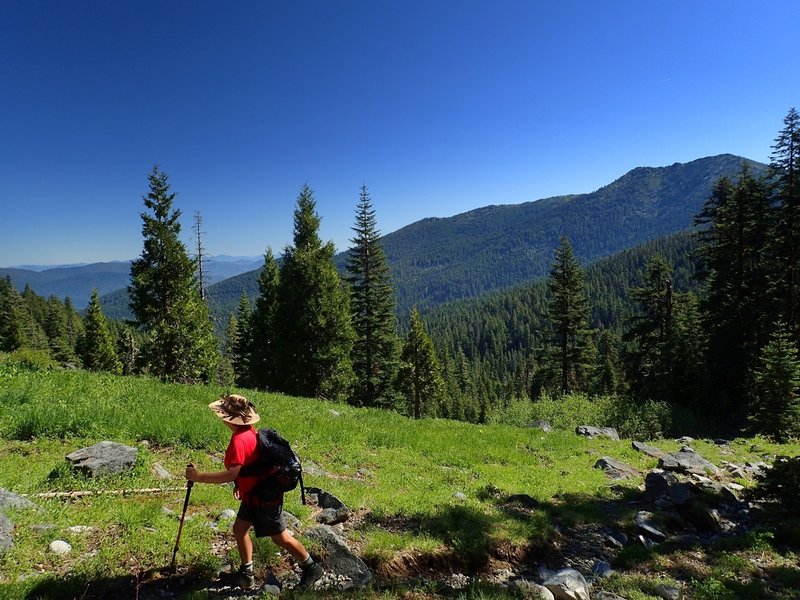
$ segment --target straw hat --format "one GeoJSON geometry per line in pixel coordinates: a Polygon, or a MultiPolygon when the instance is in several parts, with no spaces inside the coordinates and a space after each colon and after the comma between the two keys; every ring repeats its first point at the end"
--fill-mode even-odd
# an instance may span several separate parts
{"type": "Polygon", "coordinates": [[[254,405],[246,398],[240,395],[232,394],[226,394],[216,401],[209,404],[209,408],[224,421],[236,425],[252,425],[260,420],[260,416],[256,413],[254,405]]]}

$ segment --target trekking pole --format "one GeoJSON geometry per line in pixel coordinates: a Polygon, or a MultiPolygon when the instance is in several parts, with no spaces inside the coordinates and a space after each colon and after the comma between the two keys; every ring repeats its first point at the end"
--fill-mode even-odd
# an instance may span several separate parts
{"type": "Polygon", "coordinates": [[[180,538],[189,501],[190,493],[194,482],[187,480],[187,485],[185,498],[178,531],[173,553],[171,565],[171,571],[175,573],[176,567],[176,556],[178,551],[180,538]]]}

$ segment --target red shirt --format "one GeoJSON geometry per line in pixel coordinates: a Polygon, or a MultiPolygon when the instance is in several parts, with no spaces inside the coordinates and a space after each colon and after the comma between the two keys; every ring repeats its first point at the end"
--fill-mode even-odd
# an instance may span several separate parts
{"type": "MultiPolygon", "coordinates": [[[[237,465],[244,466],[253,462],[258,459],[257,446],[257,432],[251,425],[248,429],[242,429],[233,434],[225,453],[224,460],[224,465],[226,469],[237,465]]],[[[257,477],[251,476],[237,476],[234,482],[235,486],[239,493],[239,497],[244,503],[250,500],[249,495],[257,481],[257,477]]]]}

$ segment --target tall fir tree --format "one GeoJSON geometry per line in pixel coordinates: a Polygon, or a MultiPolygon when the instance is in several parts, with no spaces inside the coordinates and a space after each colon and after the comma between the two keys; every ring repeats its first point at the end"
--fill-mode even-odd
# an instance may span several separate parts
{"type": "MultiPolygon", "coordinates": [[[[444,383],[442,379],[441,371],[432,342],[424,327],[418,310],[414,307],[411,314],[410,328],[401,353],[401,363],[399,376],[400,388],[406,397],[408,414],[417,420],[424,416],[436,416],[440,411],[439,405],[445,401],[444,394],[444,383]]],[[[458,411],[451,408],[450,413],[458,411]]]]}
{"type": "Polygon", "coordinates": [[[253,332],[252,327],[253,313],[247,293],[243,290],[237,309],[236,314],[231,316],[232,322],[231,332],[228,337],[229,351],[234,373],[234,382],[241,387],[253,387],[253,369],[251,365],[253,343],[252,339],[253,332]]]}
{"type": "Polygon", "coordinates": [[[48,338],[52,357],[57,361],[63,364],[74,363],[77,359],[74,346],[71,342],[68,330],[68,314],[65,306],[57,296],[51,295],[47,301],[47,312],[44,326],[45,332],[48,338]]]}
{"type": "Polygon", "coordinates": [[[395,300],[387,259],[381,242],[374,209],[366,185],[361,188],[351,247],[347,257],[347,279],[350,283],[351,297],[350,303],[351,319],[355,335],[352,356],[355,381],[351,402],[358,406],[375,406],[392,407],[395,403],[395,382],[398,365],[398,343],[396,331],[395,300]]]}
{"type": "Polygon", "coordinates": [[[9,276],[0,279],[0,351],[9,352],[13,351],[24,345],[25,337],[21,314],[22,306],[22,299],[13,284],[9,276]]]}
{"type": "Polygon", "coordinates": [[[354,335],[349,315],[349,294],[333,262],[334,247],[332,242],[323,244],[318,235],[320,220],[312,190],[307,185],[302,188],[294,214],[293,246],[286,247],[280,273],[276,327],[280,389],[288,394],[343,400],[348,399],[353,380],[351,353],[354,335]]]}
{"type": "Polygon", "coordinates": [[[168,176],[155,165],[149,177],[149,192],[142,200],[151,213],[142,213],[144,246],[141,256],[131,264],[131,283],[128,288],[131,309],[137,323],[146,335],[140,354],[141,363],[146,371],[161,378],[185,382],[208,381],[213,378],[218,356],[218,345],[213,333],[207,305],[200,299],[194,261],[189,258],[186,248],[180,238],[181,226],[179,220],[182,211],[171,209],[175,194],[169,191],[168,176]]]}
{"type": "MultiPolygon", "coordinates": [[[[242,377],[252,385],[261,389],[279,390],[281,385],[279,374],[278,347],[278,309],[280,281],[280,271],[271,248],[267,248],[264,258],[264,263],[258,278],[259,295],[256,299],[254,311],[242,325],[247,325],[247,329],[241,332],[240,350],[245,358],[246,370],[241,372],[242,377]]],[[[240,311],[245,309],[240,300],[240,311]]]]}
{"type": "Polygon", "coordinates": [[[769,436],[781,443],[800,437],[800,361],[798,357],[798,346],[792,340],[786,324],[779,322],[763,351],[758,366],[754,372],[754,391],[750,414],[750,422],[759,432],[769,436]]]}
{"type": "Polygon", "coordinates": [[[97,289],[93,289],[85,320],[85,333],[79,345],[81,350],[81,358],[85,368],[96,371],[106,371],[117,374],[122,373],[122,364],[119,359],[116,351],[114,342],[107,326],[106,321],[101,309],[97,289]]]}
{"type": "Polygon", "coordinates": [[[574,254],[569,240],[565,237],[561,237],[555,256],[548,281],[550,300],[548,308],[548,318],[554,336],[551,340],[553,367],[558,377],[558,385],[561,393],[565,394],[582,389],[589,383],[588,377],[591,369],[587,361],[587,343],[590,332],[588,325],[589,303],[586,288],[585,276],[574,254]]]}
{"type": "Polygon", "coordinates": [[[772,229],[772,215],[770,201],[764,181],[755,177],[747,166],[743,165],[735,185],[724,179],[716,182],[699,221],[703,227],[699,255],[705,286],[701,304],[708,343],[708,364],[711,389],[717,399],[715,403],[729,421],[728,426],[738,426],[746,416],[746,400],[750,393],[751,373],[760,350],[766,342],[769,318],[774,310],[767,289],[767,260],[763,252],[772,229]]]}
{"type": "Polygon", "coordinates": [[[784,119],[784,127],[779,133],[774,145],[770,165],[771,181],[773,185],[777,216],[774,233],[769,253],[773,255],[773,259],[770,263],[770,292],[779,302],[778,310],[780,317],[786,324],[794,341],[800,343],[800,116],[793,107],[784,119]]]}
{"type": "Polygon", "coordinates": [[[637,306],[637,312],[629,318],[629,325],[624,340],[633,343],[627,354],[628,375],[634,397],[641,402],[649,400],[664,400],[666,393],[666,383],[671,376],[668,355],[669,338],[671,334],[674,301],[672,287],[672,267],[661,255],[656,255],[647,264],[642,273],[642,285],[629,291],[630,296],[637,306]]]}

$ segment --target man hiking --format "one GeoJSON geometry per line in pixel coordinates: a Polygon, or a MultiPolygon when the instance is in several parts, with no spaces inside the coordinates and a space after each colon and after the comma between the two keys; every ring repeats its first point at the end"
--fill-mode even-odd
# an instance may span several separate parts
{"type": "Polygon", "coordinates": [[[315,562],[300,541],[294,538],[287,529],[283,512],[283,493],[279,493],[274,501],[265,502],[257,497],[253,490],[259,480],[258,476],[240,475],[240,469],[258,460],[257,443],[257,433],[253,426],[260,418],[251,402],[241,395],[227,394],[208,406],[231,431],[232,435],[224,457],[225,470],[213,472],[199,472],[192,463],[188,465],[185,473],[187,480],[202,483],[222,483],[235,482],[234,497],[242,502],[233,526],[233,531],[241,561],[241,568],[236,572],[222,574],[221,578],[227,582],[245,589],[252,589],[255,585],[253,565],[253,543],[249,536],[250,529],[254,528],[256,537],[269,536],[275,544],[287,551],[301,567],[302,575],[296,589],[307,589],[321,577],[324,571],[321,565],[315,562]]]}

